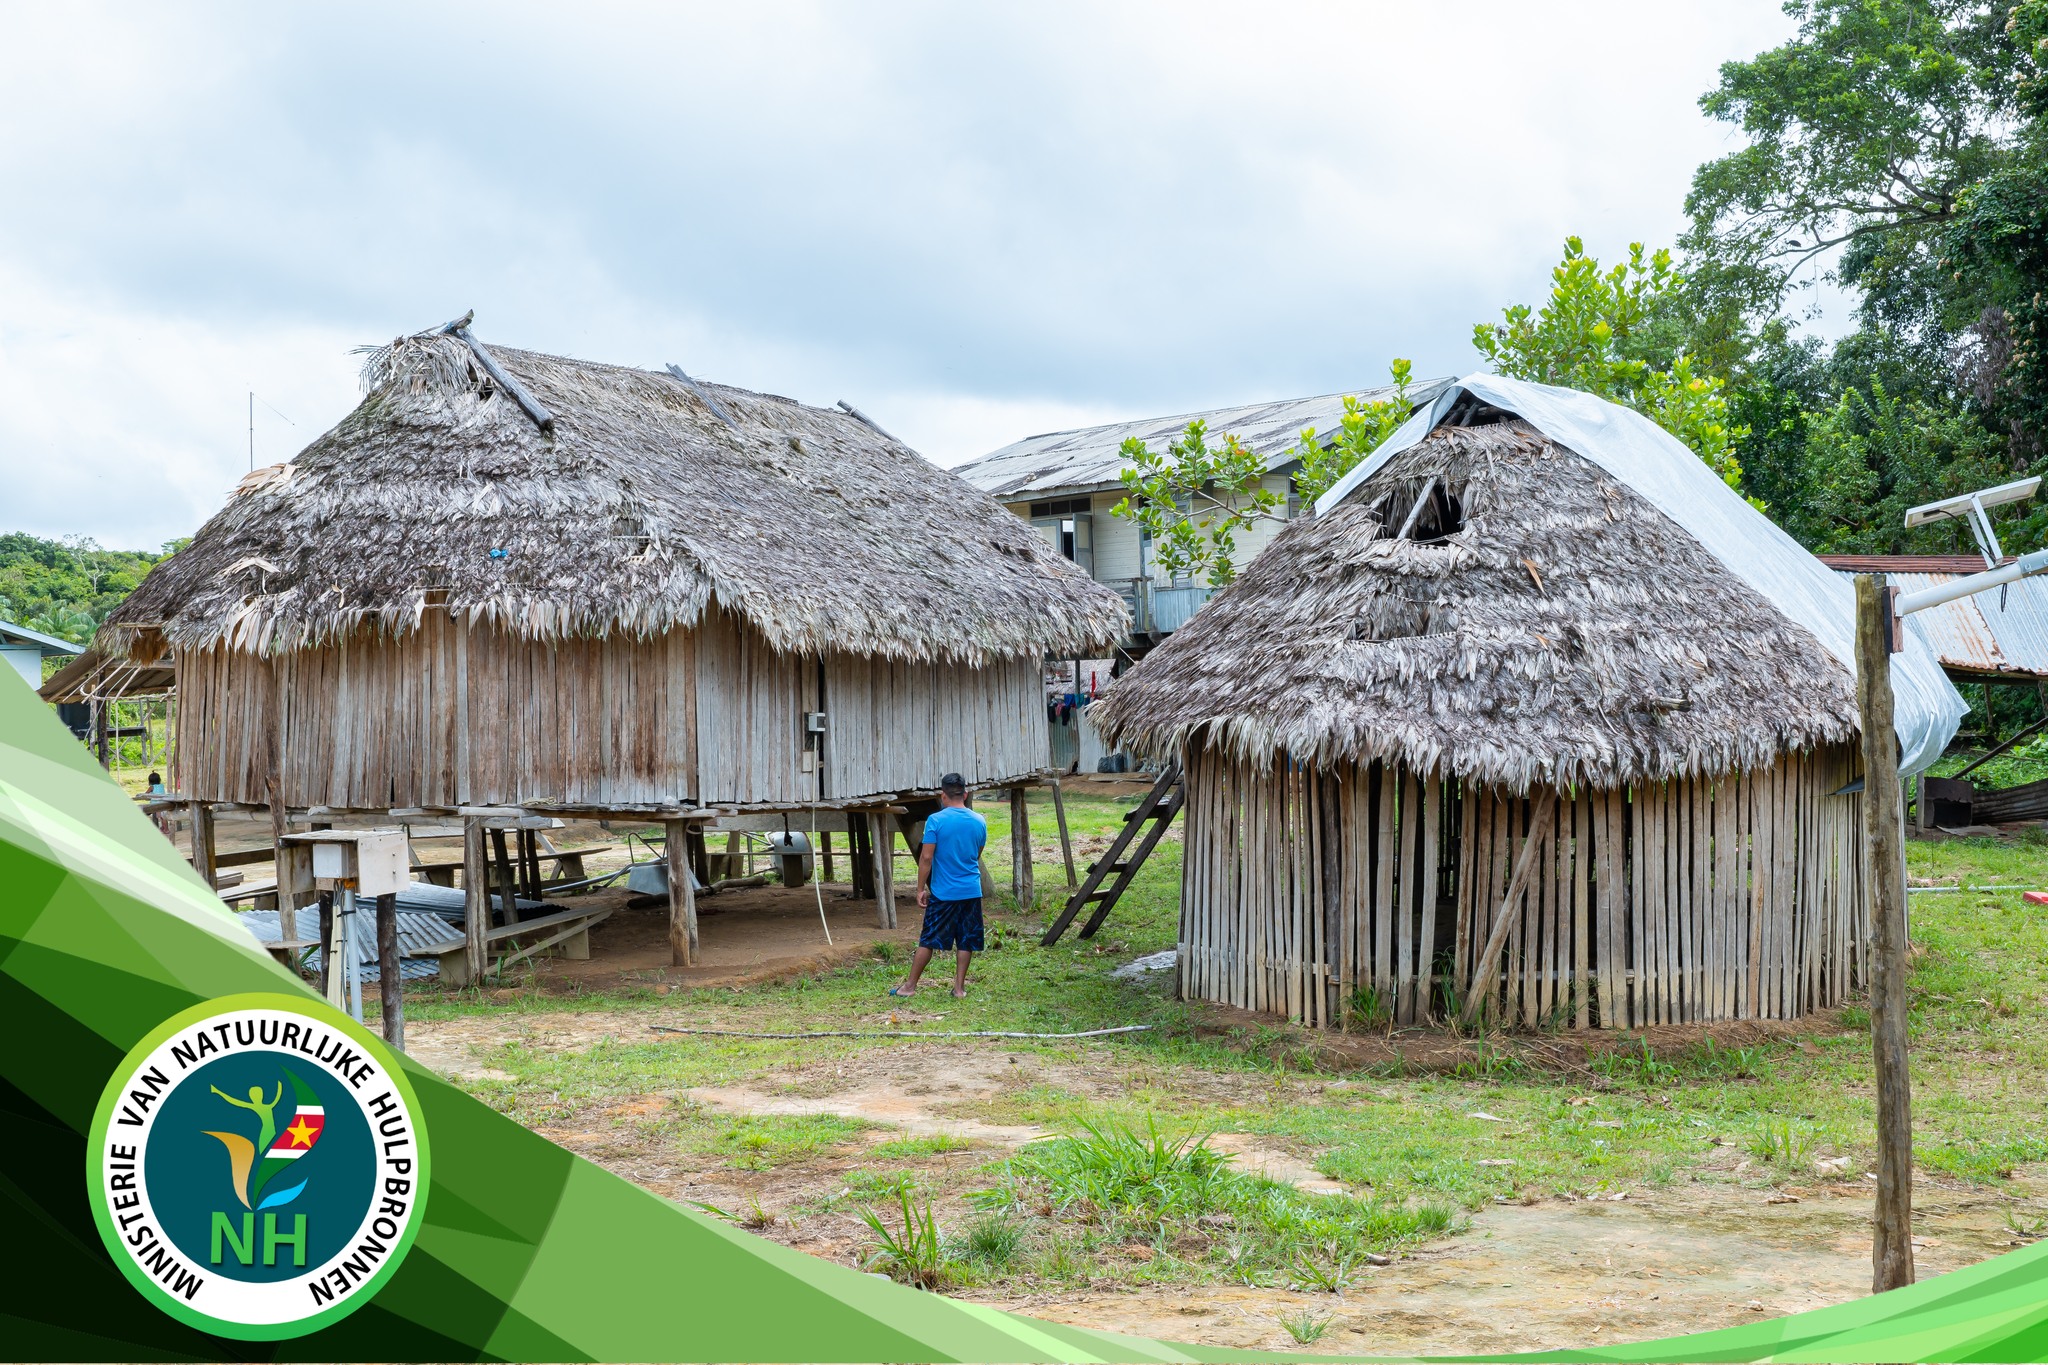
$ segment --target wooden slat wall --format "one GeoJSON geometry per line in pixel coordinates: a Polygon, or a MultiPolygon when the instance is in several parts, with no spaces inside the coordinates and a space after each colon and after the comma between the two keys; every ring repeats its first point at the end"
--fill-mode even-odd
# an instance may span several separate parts
{"type": "MultiPolygon", "coordinates": [[[[1856,775],[1854,753],[1844,748],[1792,756],[1764,771],[1562,796],[1540,837],[1531,878],[1514,906],[1488,1017],[1510,1025],[1638,1028],[1663,1023],[1787,1017],[1839,1003],[1860,981],[1864,937],[1859,797],[1833,795],[1856,775]]],[[[1198,746],[1186,757],[1189,787],[1182,909],[1182,987],[1185,994],[1336,1027],[1355,993],[1370,989],[1398,1024],[1439,1016],[1470,980],[1536,816],[1534,802],[1381,765],[1347,765],[1319,774],[1289,763],[1254,764],[1198,746]]]]}
{"type": "Polygon", "coordinates": [[[178,654],[181,735],[172,773],[178,789],[208,801],[264,803],[269,726],[279,728],[287,804],[362,808],[555,803],[606,809],[669,805],[680,801],[802,804],[821,795],[819,774],[803,768],[803,714],[824,708],[830,717],[824,795],[845,797],[931,787],[942,771],[957,770],[976,783],[1018,776],[1046,767],[1048,742],[1039,663],[1035,658],[974,670],[835,658],[825,668],[828,701],[820,702],[818,660],[779,652],[752,628],[716,612],[695,629],[642,640],[618,637],[536,646],[492,629],[467,629],[431,611],[416,631],[394,639],[368,631],[330,647],[264,660],[222,649],[178,654]]]}
{"type": "Polygon", "coordinates": [[[999,780],[1042,770],[1050,760],[1041,664],[1030,658],[984,668],[895,662],[851,656],[831,656],[824,665],[828,720],[826,795],[830,799],[932,787],[940,774],[957,770],[971,782],[999,780]]]}

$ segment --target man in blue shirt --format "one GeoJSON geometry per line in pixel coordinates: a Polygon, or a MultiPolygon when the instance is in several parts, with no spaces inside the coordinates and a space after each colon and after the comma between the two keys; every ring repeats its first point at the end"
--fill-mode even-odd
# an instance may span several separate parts
{"type": "Polygon", "coordinates": [[[986,842],[986,821],[966,806],[966,786],[960,773],[947,773],[939,780],[940,809],[925,821],[918,867],[917,900],[924,913],[919,940],[908,979],[889,993],[901,997],[912,995],[935,951],[955,950],[956,958],[952,995],[964,999],[971,954],[983,949],[983,917],[980,857],[986,842]]]}

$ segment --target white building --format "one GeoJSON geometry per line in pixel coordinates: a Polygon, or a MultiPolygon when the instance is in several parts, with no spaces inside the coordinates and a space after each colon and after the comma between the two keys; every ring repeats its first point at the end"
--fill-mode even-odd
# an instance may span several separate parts
{"type": "MultiPolygon", "coordinates": [[[[1275,513],[1290,519],[1303,513],[1290,479],[1298,464],[1293,453],[1303,430],[1312,427],[1324,442],[1340,432],[1346,392],[1117,423],[1027,437],[953,470],[1033,524],[1047,540],[1105,584],[1118,589],[1132,610],[1133,636],[1126,652],[1137,655],[1184,622],[1210,594],[1206,585],[1174,581],[1156,566],[1147,534],[1110,511],[1126,494],[1119,476],[1128,465],[1120,449],[1133,436],[1162,454],[1196,418],[1204,421],[1211,441],[1230,433],[1265,460],[1263,486],[1280,500],[1275,513]]],[[[1283,521],[1262,517],[1239,536],[1234,561],[1241,569],[1278,534],[1283,521]]],[[[1410,384],[1409,401],[1423,405],[1449,381],[1433,380],[1410,384]]],[[[1370,401],[1391,396],[1391,387],[1348,389],[1347,394],[1370,401]]]]}

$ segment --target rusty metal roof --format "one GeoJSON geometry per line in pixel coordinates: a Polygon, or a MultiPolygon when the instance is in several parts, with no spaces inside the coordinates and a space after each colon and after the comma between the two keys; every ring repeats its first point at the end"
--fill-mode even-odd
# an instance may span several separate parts
{"type": "MultiPolygon", "coordinates": [[[[1345,392],[1138,420],[1031,436],[953,469],[956,474],[999,499],[1057,496],[1118,487],[1125,461],[1121,454],[1122,443],[1133,436],[1161,451],[1199,417],[1213,436],[1228,432],[1264,458],[1269,472],[1289,462],[1302,429],[1312,427],[1325,438],[1339,431],[1345,392]]],[[[1410,384],[1409,400],[1417,405],[1429,402],[1451,381],[1437,378],[1410,384]]],[[[1370,401],[1392,395],[1391,387],[1352,389],[1347,394],[1370,401]]]]}
{"type": "MultiPolygon", "coordinates": [[[[1947,671],[1977,676],[2004,675],[2015,679],[2048,678],[2048,581],[2036,576],[1916,613],[1911,619],[1923,630],[1947,671]]],[[[1860,572],[1886,572],[1889,583],[1907,593],[1950,582],[1966,574],[1985,570],[1982,556],[1841,556],[1821,556],[1830,567],[1847,576],[1860,572]]]]}

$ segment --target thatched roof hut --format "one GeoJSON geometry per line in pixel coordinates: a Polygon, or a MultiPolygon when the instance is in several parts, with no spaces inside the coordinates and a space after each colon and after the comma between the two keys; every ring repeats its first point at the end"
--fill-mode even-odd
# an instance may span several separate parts
{"type": "MultiPolygon", "coordinates": [[[[1187,993],[1336,1024],[1362,989],[1404,1020],[1467,1004],[1476,991],[1507,1017],[1610,1026],[1791,1013],[1839,999],[1858,969],[1863,921],[1854,746],[1858,725],[1844,601],[1828,599],[1829,574],[1648,422],[1585,397],[1485,377],[1450,391],[1304,521],[1291,525],[1227,591],[1111,689],[1094,714],[1111,743],[1183,755],[1189,784],[1182,974],[1187,993]],[[1636,445],[1620,457],[1602,446],[1602,423],[1636,445]]],[[[1955,720],[1954,696],[1916,643],[1901,722],[1916,745],[1955,720]]]]}
{"type": "Polygon", "coordinates": [[[648,371],[499,348],[486,353],[549,417],[544,430],[489,372],[461,334],[437,332],[404,337],[373,353],[364,368],[364,402],[290,463],[252,473],[183,551],[162,563],[110,619],[100,642],[108,650],[228,648],[262,656],[333,644],[371,626],[391,636],[415,630],[430,607],[535,644],[620,636],[644,640],[698,625],[710,611],[745,621],[778,651],[971,665],[1096,648],[1123,626],[1122,605],[981,494],[851,413],[648,371]]]}

